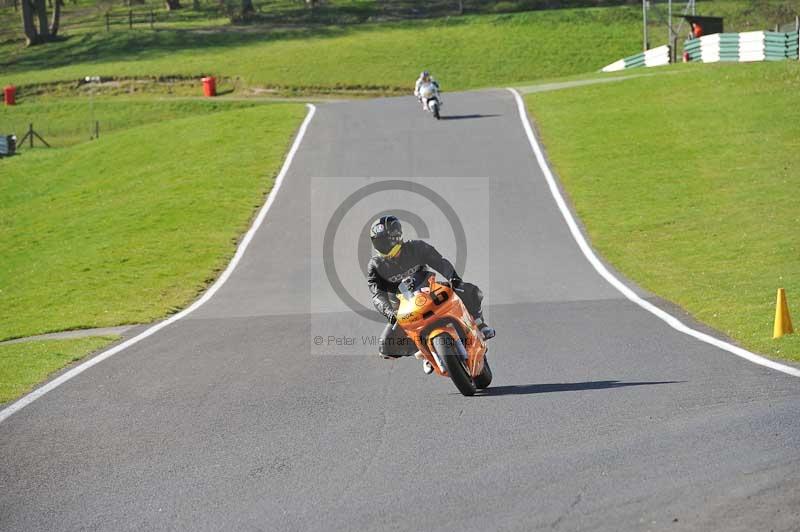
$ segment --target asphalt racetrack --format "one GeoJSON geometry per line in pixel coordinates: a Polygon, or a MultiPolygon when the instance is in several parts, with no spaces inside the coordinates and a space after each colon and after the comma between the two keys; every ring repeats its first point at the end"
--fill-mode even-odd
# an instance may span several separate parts
{"type": "Polygon", "coordinates": [[[536,162],[510,91],[446,94],[442,120],[436,123],[411,97],[319,105],[272,206],[232,275],[211,299],[194,312],[61,385],[0,423],[0,530],[277,530],[300,531],[367,530],[725,530],[800,530],[800,380],[750,362],[681,333],[628,300],[597,274],[576,245],[536,162]],[[424,375],[417,360],[382,361],[373,342],[384,326],[372,315],[362,267],[368,249],[363,230],[373,216],[397,211],[409,237],[423,236],[458,264],[464,278],[484,288],[487,319],[499,330],[489,352],[496,380],[486,393],[465,399],[446,378],[424,375]]]}

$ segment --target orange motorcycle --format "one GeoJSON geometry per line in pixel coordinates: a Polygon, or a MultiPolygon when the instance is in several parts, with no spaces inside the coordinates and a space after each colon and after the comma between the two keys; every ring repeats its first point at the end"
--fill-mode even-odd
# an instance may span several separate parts
{"type": "Polygon", "coordinates": [[[397,314],[397,324],[416,345],[420,356],[428,362],[436,373],[445,377],[449,376],[460,392],[466,396],[473,396],[477,389],[486,389],[492,381],[492,373],[486,356],[487,348],[485,341],[474,320],[455,290],[448,285],[437,282],[435,274],[427,271],[420,271],[400,283],[399,306],[397,314]]]}

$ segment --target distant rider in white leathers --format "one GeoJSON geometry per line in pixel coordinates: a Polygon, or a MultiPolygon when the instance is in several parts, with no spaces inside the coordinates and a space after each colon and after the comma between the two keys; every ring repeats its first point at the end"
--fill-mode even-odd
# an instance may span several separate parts
{"type": "Polygon", "coordinates": [[[435,93],[440,105],[442,104],[441,97],[439,93],[439,84],[430,74],[427,70],[422,72],[416,81],[414,94],[422,104],[423,110],[427,110],[427,102],[422,99],[420,92],[421,87],[427,84],[432,84],[435,89],[435,93]]]}

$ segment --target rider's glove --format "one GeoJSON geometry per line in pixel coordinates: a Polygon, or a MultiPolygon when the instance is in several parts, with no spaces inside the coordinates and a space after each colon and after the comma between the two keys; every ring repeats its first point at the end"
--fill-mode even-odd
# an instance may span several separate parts
{"type": "Polygon", "coordinates": [[[397,319],[397,313],[393,311],[393,312],[388,313],[387,316],[388,319],[390,324],[392,324],[396,323],[397,319]]]}
{"type": "Polygon", "coordinates": [[[458,276],[454,276],[449,280],[450,284],[453,289],[459,289],[463,283],[462,279],[458,276]]]}

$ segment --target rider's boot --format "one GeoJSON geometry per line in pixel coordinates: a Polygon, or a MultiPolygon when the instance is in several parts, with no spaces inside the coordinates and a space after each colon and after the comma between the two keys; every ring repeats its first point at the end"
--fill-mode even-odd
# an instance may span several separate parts
{"type": "Polygon", "coordinates": [[[416,359],[423,361],[423,370],[425,374],[431,374],[434,370],[432,366],[428,360],[424,358],[423,354],[418,350],[414,355],[416,359]]]}
{"type": "Polygon", "coordinates": [[[483,317],[476,318],[476,323],[483,336],[484,340],[487,340],[495,337],[496,333],[495,329],[491,327],[484,321],[483,317]]]}

